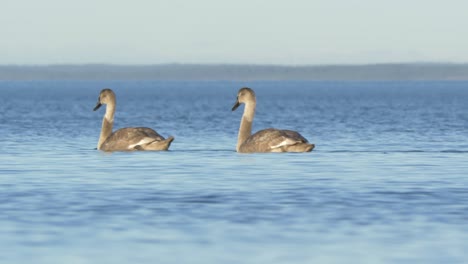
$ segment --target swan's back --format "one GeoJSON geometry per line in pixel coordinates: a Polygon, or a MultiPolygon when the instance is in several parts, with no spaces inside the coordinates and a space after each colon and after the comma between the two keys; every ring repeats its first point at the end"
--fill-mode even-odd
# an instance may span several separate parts
{"type": "Polygon", "coordinates": [[[170,144],[174,138],[172,137],[165,139],[155,131],[152,129],[144,127],[130,127],[120,129],[112,133],[104,142],[101,147],[101,150],[106,151],[121,151],[144,150],[166,150],[169,148],[170,144]]]}
{"type": "Polygon", "coordinates": [[[252,135],[240,146],[239,151],[244,153],[261,152],[308,152],[313,150],[314,145],[309,143],[302,135],[295,131],[289,130],[282,130],[271,128],[267,129],[261,130],[256,133],[252,135]]]}

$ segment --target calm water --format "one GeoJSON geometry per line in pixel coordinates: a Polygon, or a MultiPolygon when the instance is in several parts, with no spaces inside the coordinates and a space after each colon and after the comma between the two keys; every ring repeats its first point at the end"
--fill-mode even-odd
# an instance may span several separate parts
{"type": "Polygon", "coordinates": [[[0,263],[329,263],[468,263],[468,82],[121,82],[45,82],[0,82],[0,263]],[[231,112],[238,89],[245,84],[256,90],[258,102],[254,130],[273,127],[297,130],[317,146],[313,152],[302,154],[238,154],[234,152],[241,111],[231,112]],[[105,154],[95,150],[104,111],[92,112],[100,90],[105,87],[113,88],[117,95],[116,127],[149,125],[164,136],[173,135],[175,139],[169,152],[141,152],[105,154]]]}

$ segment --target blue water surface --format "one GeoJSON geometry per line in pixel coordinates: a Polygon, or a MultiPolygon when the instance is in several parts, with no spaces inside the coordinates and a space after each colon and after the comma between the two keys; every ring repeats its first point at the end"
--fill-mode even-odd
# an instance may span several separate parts
{"type": "Polygon", "coordinates": [[[140,81],[1,81],[0,86],[0,263],[364,263],[468,263],[468,82],[318,82],[140,81]],[[252,154],[237,154],[235,148],[242,107],[231,113],[238,89],[244,86],[252,87],[257,93],[257,110],[253,130],[271,127],[296,130],[317,146],[312,153],[252,154]],[[174,135],[175,139],[168,152],[102,153],[96,149],[104,109],[93,112],[100,89],[111,87],[117,94],[116,128],[131,126],[149,126],[164,136],[174,135]]]}

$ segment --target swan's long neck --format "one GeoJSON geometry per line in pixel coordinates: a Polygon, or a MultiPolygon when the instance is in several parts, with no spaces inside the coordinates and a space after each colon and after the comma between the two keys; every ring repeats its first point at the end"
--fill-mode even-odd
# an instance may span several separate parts
{"type": "Polygon", "coordinates": [[[115,103],[111,103],[106,105],[106,112],[103,119],[101,131],[98,144],[96,149],[101,149],[101,147],[105,140],[111,135],[113,127],[115,108],[115,103]]]}
{"type": "Polygon", "coordinates": [[[236,151],[239,151],[241,145],[251,136],[252,130],[252,125],[254,117],[255,112],[256,102],[247,102],[249,103],[245,103],[245,106],[243,115],[241,121],[239,130],[237,146],[236,147],[236,151]]]}

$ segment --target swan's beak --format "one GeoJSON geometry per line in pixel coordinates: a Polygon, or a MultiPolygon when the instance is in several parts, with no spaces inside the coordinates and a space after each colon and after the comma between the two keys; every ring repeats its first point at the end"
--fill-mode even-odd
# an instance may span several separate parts
{"type": "Polygon", "coordinates": [[[94,111],[95,111],[101,107],[102,105],[100,102],[99,100],[93,110],[94,111]]]}
{"type": "Polygon", "coordinates": [[[237,98],[236,102],[232,108],[232,111],[236,110],[240,105],[239,101],[237,98]]]}

